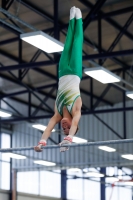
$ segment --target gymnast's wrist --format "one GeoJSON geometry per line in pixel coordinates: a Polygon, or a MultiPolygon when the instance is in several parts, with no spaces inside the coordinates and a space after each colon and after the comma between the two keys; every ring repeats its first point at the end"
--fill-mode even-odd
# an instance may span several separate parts
{"type": "Polygon", "coordinates": [[[38,145],[42,146],[46,146],[47,143],[46,140],[42,139],[38,142],[38,145]]]}
{"type": "Polygon", "coordinates": [[[68,135],[68,136],[63,139],[65,140],[69,140],[67,141],[72,142],[73,138],[73,136],[72,135],[68,135]]]}

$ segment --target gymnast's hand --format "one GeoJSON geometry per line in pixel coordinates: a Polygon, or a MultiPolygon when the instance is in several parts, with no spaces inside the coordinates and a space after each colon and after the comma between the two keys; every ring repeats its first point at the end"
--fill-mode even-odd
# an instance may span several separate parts
{"type": "Polygon", "coordinates": [[[42,140],[44,139],[40,140],[40,141],[37,146],[34,147],[34,150],[37,152],[42,152],[42,146],[46,146],[47,142],[46,144],[46,140],[42,140]]]}
{"type": "MultiPolygon", "coordinates": [[[[59,144],[60,146],[68,144],[71,144],[72,142],[73,136],[69,135],[66,137],[65,137],[63,141],[59,144]]],[[[69,147],[60,147],[60,152],[66,152],[64,151],[69,150],[69,147]]]]}

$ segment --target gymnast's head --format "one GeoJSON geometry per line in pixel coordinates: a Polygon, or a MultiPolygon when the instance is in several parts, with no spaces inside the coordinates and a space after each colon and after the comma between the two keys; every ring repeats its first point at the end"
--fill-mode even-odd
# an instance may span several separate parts
{"type": "MultiPolygon", "coordinates": [[[[64,117],[61,121],[61,126],[65,135],[69,135],[70,127],[71,129],[72,119],[66,118],[64,117]]],[[[74,134],[76,134],[79,128],[77,127],[76,133],[74,134]]]]}

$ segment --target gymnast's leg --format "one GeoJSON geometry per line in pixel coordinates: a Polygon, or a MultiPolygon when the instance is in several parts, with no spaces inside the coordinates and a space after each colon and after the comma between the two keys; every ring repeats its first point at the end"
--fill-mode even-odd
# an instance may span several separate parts
{"type": "Polygon", "coordinates": [[[71,56],[70,64],[74,75],[76,75],[80,77],[81,79],[82,77],[82,51],[83,39],[83,35],[82,16],[81,12],[79,8],[76,8],[76,14],[75,12],[76,17],[75,26],[75,32],[74,36],[72,49],[71,56]]]}
{"type": "Polygon", "coordinates": [[[65,75],[71,74],[70,63],[71,55],[73,40],[74,36],[75,22],[75,9],[77,8],[73,7],[70,10],[70,17],[69,26],[68,28],[67,35],[65,43],[64,49],[61,56],[59,64],[59,78],[65,75]]]}

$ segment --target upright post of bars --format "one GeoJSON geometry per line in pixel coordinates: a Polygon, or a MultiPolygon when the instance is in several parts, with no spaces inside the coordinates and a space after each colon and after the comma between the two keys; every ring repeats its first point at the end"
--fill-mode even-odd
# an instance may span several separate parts
{"type": "MultiPolygon", "coordinates": [[[[101,193],[101,196],[100,200],[106,200],[106,193],[105,188],[106,190],[105,186],[106,185],[102,183],[105,183],[106,179],[105,177],[101,177],[100,179],[101,179],[100,189],[101,193]]],[[[106,167],[105,169],[104,167],[100,169],[100,173],[106,175],[106,167]]]]}

